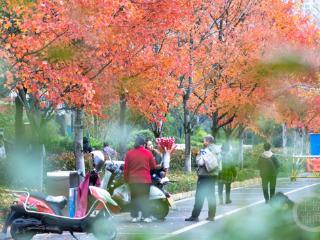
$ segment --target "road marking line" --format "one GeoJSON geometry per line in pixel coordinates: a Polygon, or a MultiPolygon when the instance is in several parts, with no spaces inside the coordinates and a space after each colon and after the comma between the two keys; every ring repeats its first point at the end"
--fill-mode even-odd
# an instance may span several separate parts
{"type": "MultiPolygon", "coordinates": [[[[255,186],[260,186],[261,184],[260,182],[259,184],[251,185],[253,186],[248,186],[233,188],[232,187],[231,192],[235,190],[244,189],[245,189],[245,188],[254,190],[259,189],[261,190],[261,187],[257,187],[255,186]]],[[[282,182],[280,183],[291,184],[293,183],[290,181],[286,182],[285,180],[288,180],[288,178],[278,178],[277,181],[277,183],[282,182]]],[[[185,198],[175,201],[175,203],[178,203],[190,200],[194,198],[194,196],[185,198]]],[[[277,187],[277,189],[287,189],[285,188],[277,187]]],[[[289,189],[294,189],[292,188],[286,188],[289,189]]],[[[226,190],[222,191],[225,192],[225,191],[226,190]]],[[[216,194],[217,196],[217,191],[216,194]]]]}
{"type": "MultiPolygon", "coordinates": [[[[195,197],[193,196],[191,197],[190,197],[182,199],[175,201],[175,203],[178,203],[193,199],[195,197]]],[[[247,187],[237,187],[239,188],[235,188],[231,189],[231,191],[245,188],[249,188],[247,187]]],[[[218,194],[216,191],[216,196],[218,194]]],[[[222,191],[225,192],[225,191],[226,190],[222,191]]]]}
{"type": "MultiPolygon", "coordinates": [[[[204,221],[199,222],[180,229],[171,233],[170,233],[165,236],[159,238],[155,238],[158,240],[167,239],[175,236],[185,232],[201,226],[211,222],[211,221],[204,220],[204,221]]],[[[238,212],[252,207],[260,204],[265,202],[265,200],[261,200],[256,202],[255,202],[246,206],[238,208],[215,217],[215,220],[220,219],[222,218],[238,212]]],[[[285,193],[286,194],[288,195],[317,185],[320,185],[320,183],[315,183],[310,185],[309,185],[295,189],[285,193]]]]}

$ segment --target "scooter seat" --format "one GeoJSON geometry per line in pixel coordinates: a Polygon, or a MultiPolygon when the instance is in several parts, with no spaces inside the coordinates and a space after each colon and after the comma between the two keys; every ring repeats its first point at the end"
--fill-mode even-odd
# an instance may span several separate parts
{"type": "Polygon", "coordinates": [[[45,200],[48,202],[52,203],[57,204],[62,207],[61,208],[61,209],[64,208],[65,204],[66,206],[67,201],[66,197],[62,196],[54,196],[48,195],[45,200]]]}
{"type": "Polygon", "coordinates": [[[55,213],[61,215],[61,210],[66,206],[67,202],[67,201],[66,197],[62,196],[53,196],[49,195],[39,192],[33,192],[29,195],[35,197],[48,203],[53,209],[55,213]]]}
{"type": "Polygon", "coordinates": [[[46,197],[46,201],[49,202],[56,203],[60,204],[68,200],[66,198],[65,196],[53,196],[49,195],[46,197]]]}

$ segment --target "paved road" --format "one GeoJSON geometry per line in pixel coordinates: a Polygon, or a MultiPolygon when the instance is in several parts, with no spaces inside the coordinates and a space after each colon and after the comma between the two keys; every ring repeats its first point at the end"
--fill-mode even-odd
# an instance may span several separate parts
{"type": "MultiPolygon", "coordinates": [[[[193,198],[181,200],[176,203],[176,209],[171,210],[165,221],[155,221],[152,223],[129,223],[129,214],[122,214],[114,218],[118,224],[119,239],[133,239],[133,236],[138,237],[147,236],[142,239],[215,239],[212,234],[221,231],[230,225],[234,226],[241,225],[240,229],[237,230],[241,233],[247,228],[250,239],[256,239],[250,237],[250,233],[255,234],[252,230],[256,230],[257,238],[261,232],[261,228],[258,232],[259,227],[266,225],[264,221],[267,217],[263,218],[263,213],[267,213],[271,211],[271,207],[265,204],[262,196],[262,192],[260,186],[252,186],[254,187],[241,188],[233,190],[231,194],[233,203],[229,205],[218,205],[217,209],[216,220],[213,222],[208,222],[204,220],[207,216],[207,209],[206,204],[200,216],[200,222],[196,223],[185,222],[184,219],[190,216],[194,202],[193,198]]],[[[287,194],[293,201],[298,201],[316,192],[320,192],[320,179],[300,179],[295,182],[291,182],[287,179],[281,179],[278,183],[277,190],[287,194]]],[[[51,235],[36,235],[33,240],[47,239],[52,240],[60,239],[71,240],[71,236],[67,234],[61,235],[49,234],[51,235]]],[[[78,237],[83,240],[90,240],[95,238],[89,235],[79,234],[78,237]]]]}

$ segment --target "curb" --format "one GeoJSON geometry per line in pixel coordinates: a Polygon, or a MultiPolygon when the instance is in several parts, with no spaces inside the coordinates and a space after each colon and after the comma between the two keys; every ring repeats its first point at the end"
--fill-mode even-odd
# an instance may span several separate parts
{"type": "MultiPolygon", "coordinates": [[[[231,185],[231,189],[241,188],[253,186],[261,184],[261,178],[259,177],[251,179],[250,179],[243,181],[237,181],[232,183],[231,185]]],[[[175,201],[181,200],[186,198],[190,198],[194,196],[195,195],[195,191],[187,191],[189,192],[185,192],[174,194],[172,195],[172,199],[175,201]]]]}

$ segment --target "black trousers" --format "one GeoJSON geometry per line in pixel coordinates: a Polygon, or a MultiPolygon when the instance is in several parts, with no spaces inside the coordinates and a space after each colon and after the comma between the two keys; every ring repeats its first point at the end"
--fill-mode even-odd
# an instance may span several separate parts
{"type": "Polygon", "coordinates": [[[223,181],[218,181],[218,190],[219,198],[222,204],[223,198],[223,192],[224,186],[225,184],[226,192],[226,201],[231,200],[230,197],[231,188],[231,184],[229,181],[228,183],[223,181]]]}
{"type": "Polygon", "coordinates": [[[150,184],[140,183],[132,183],[134,184],[129,184],[129,186],[131,194],[131,217],[136,218],[139,216],[139,212],[141,211],[144,218],[150,217],[150,211],[149,207],[150,203],[149,197],[150,189],[150,184]]]}
{"type": "Polygon", "coordinates": [[[277,176],[261,176],[262,180],[262,186],[264,197],[266,201],[267,202],[274,196],[276,187],[276,180],[277,176]]]}
{"type": "Polygon", "coordinates": [[[193,208],[192,215],[193,218],[197,218],[199,216],[203,206],[205,198],[207,198],[209,211],[208,213],[208,217],[213,218],[215,217],[216,209],[215,187],[216,181],[216,177],[212,176],[199,176],[198,178],[196,192],[195,199],[195,203],[193,208]]]}

